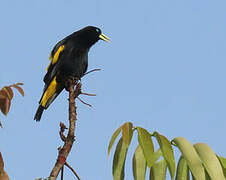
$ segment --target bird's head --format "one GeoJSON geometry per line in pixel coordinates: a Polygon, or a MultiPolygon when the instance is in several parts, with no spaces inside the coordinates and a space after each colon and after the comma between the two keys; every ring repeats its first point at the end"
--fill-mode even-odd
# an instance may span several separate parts
{"type": "Polygon", "coordinates": [[[80,43],[83,43],[81,44],[88,46],[86,47],[90,47],[94,44],[99,40],[103,40],[107,42],[111,41],[110,40],[107,36],[103,34],[100,28],[92,26],[87,26],[76,33],[76,36],[79,37],[80,43]]]}

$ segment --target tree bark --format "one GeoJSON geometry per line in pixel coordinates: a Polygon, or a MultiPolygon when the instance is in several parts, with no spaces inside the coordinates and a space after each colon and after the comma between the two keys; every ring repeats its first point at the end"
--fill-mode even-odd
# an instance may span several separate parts
{"type": "Polygon", "coordinates": [[[56,180],[56,179],[58,176],[60,171],[64,165],[69,154],[71,150],[73,144],[75,140],[75,136],[76,120],[77,117],[76,110],[75,98],[77,98],[81,92],[81,85],[79,82],[76,86],[76,87],[75,91],[74,88],[75,84],[73,80],[69,79],[68,82],[68,86],[67,90],[69,91],[69,130],[66,139],[65,139],[63,147],[59,149],[58,157],[54,166],[50,174],[49,179],[52,180],[56,180]]]}

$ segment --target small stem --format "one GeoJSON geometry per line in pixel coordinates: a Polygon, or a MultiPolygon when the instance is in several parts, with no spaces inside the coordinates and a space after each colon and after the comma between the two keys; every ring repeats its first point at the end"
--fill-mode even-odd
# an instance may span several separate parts
{"type": "Polygon", "coordinates": [[[137,130],[137,127],[133,127],[132,129],[133,131],[137,130]]]}
{"type": "Polygon", "coordinates": [[[172,139],[171,143],[172,145],[178,147],[176,143],[175,145],[175,143],[172,139]]]}
{"type": "Polygon", "coordinates": [[[91,70],[85,73],[84,73],[83,77],[84,76],[92,72],[99,71],[102,69],[94,69],[92,70],[91,70]]]}
{"type": "Polygon", "coordinates": [[[77,97],[79,101],[86,105],[90,107],[92,107],[92,105],[85,102],[81,99],[82,98],[77,97]]]}
{"type": "Polygon", "coordinates": [[[63,180],[64,167],[64,165],[61,169],[61,180],[63,180]]]}
{"type": "Polygon", "coordinates": [[[96,94],[85,93],[81,92],[80,94],[90,96],[96,96],[96,94]]]}
{"type": "Polygon", "coordinates": [[[74,174],[77,178],[79,180],[81,180],[78,175],[72,167],[66,162],[65,163],[65,164],[74,174]]]}

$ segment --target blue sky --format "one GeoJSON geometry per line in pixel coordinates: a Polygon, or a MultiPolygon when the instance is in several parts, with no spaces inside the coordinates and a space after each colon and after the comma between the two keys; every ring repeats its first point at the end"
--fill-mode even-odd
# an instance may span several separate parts
{"type": "MultiPolygon", "coordinates": [[[[178,0],[168,1],[164,0],[156,1],[142,0],[138,1],[100,0],[87,1],[83,0],[47,0],[22,0],[18,1],[9,0],[1,2],[0,10],[1,22],[0,37],[1,61],[0,82],[1,86],[19,82],[24,82],[25,97],[23,98],[17,93],[10,112],[7,117],[0,115],[4,128],[0,130],[0,150],[4,155],[6,170],[12,179],[32,179],[40,177],[47,177],[55,162],[57,155],[57,149],[62,143],[58,135],[60,121],[67,123],[67,93],[63,92],[44,114],[40,123],[36,123],[33,119],[44,84],[42,80],[45,74],[45,69],[49,63],[48,59],[50,51],[57,42],[71,33],[87,25],[94,25],[100,27],[105,34],[112,38],[111,43],[99,42],[90,50],[89,59],[89,69],[99,68],[103,70],[89,75],[82,79],[84,92],[96,93],[97,97],[81,97],[87,102],[91,103],[94,107],[90,108],[77,101],[78,117],[76,133],[76,141],[67,162],[72,165],[83,179],[112,179],[111,171],[112,157],[107,157],[107,145],[114,130],[126,121],[131,121],[136,126],[141,126],[151,131],[157,131],[171,139],[180,136],[187,138],[191,143],[204,142],[210,145],[216,153],[225,156],[226,101],[226,1],[222,0],[192,0],[188,1],[178,0]]],[[[131,158],[136,144],[135,140],[127,160],[126,179],[131,179],[131,158]]],[[[67,180],[73,176],[68,169],[65,176],[67,180]]]]}

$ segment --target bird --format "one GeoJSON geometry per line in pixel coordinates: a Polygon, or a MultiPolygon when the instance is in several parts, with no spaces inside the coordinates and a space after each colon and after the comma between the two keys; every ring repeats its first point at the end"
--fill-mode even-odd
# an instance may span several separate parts
{"type": "Polygon", "coordinates": [[[88,53],[91,47],[97,42],[101,40],[108,42],[110,41],[109,37],[103,34],[100,28],[93,26],[88,26],[75,32],[66,37],[57,43],[52,50],[50,54],[50,63],[47,68],[47,72],[45,75],[43,80],[45,84],[44,88],[39,104],[39,105],[33,120],[40,121],[43,111],[49,107],[50,105],[62,91],[65,87],[65,81],[70,77],[74,77],[80,80],[87,70],[88,64],[88,53]]]}

